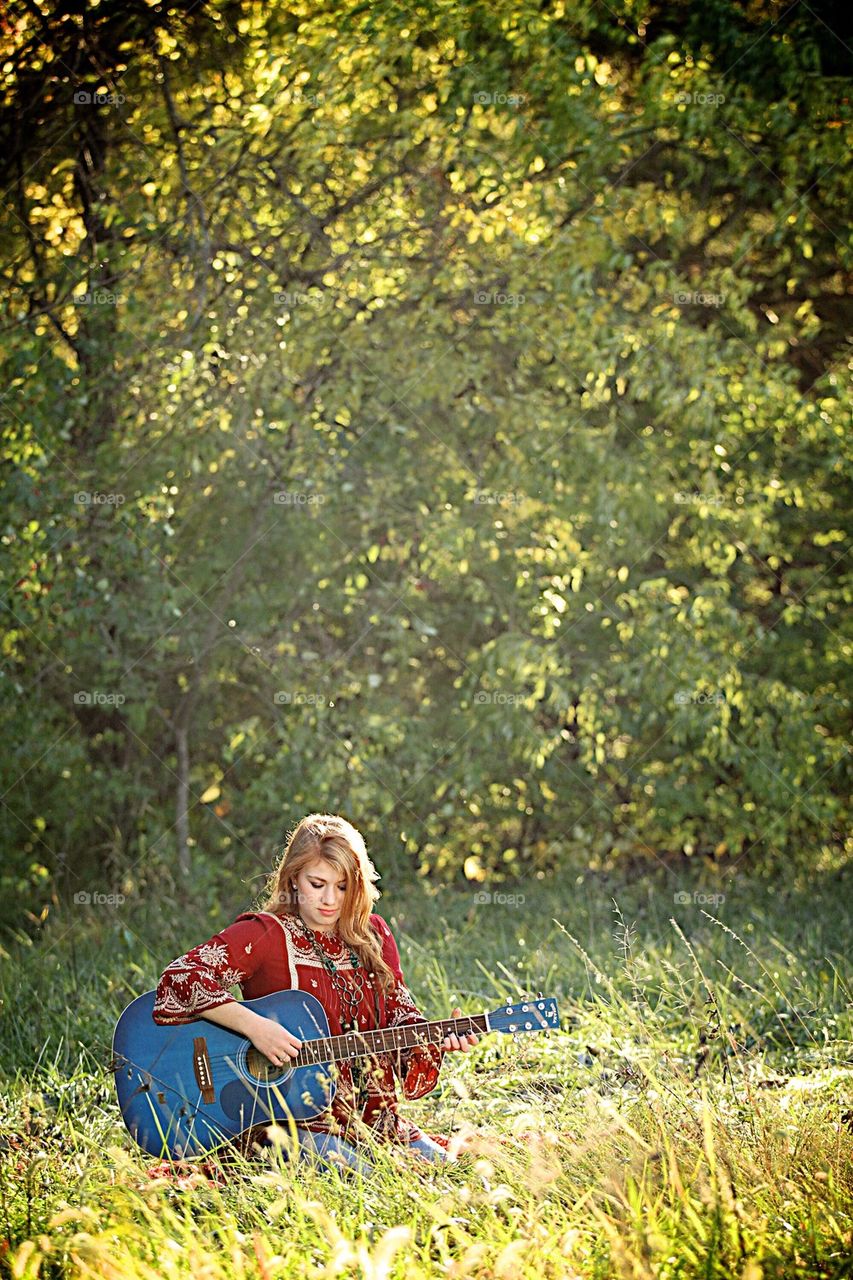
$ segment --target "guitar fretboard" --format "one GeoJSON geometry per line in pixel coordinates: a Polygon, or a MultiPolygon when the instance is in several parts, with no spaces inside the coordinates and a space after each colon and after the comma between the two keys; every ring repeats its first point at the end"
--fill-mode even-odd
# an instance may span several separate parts
{"type": "Polygon", "coordinates": [[[356,1031],[304,1041],[296,1057],[291,1059],[289,1065],[293,1067],[343,1061],[400,1050],[408,1050],[418,1045],[441,1044],[447,1035],[454,1033],[460,1036],[472,1033],[484,1034],[488,1031],[485,1014],[438,1021],[425,1021],[397,1027],[365,1031],[356,1031]]]}

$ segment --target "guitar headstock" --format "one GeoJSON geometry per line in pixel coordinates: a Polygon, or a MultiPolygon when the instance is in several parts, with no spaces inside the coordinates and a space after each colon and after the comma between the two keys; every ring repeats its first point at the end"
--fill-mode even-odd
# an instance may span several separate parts
{"type": "Polygon", "coordinates": [[[544,1030],[559,1029],[560,1023],[556,1000],[554,998],[541,996],[513,1004],[506,1004],[488,1013],[489,1030],[513,1033],[544,1030]]]}

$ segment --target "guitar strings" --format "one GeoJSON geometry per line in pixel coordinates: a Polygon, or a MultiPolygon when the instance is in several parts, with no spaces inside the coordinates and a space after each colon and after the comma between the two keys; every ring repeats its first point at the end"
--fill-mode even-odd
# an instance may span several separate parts
{"type": "MultiPolygon", "coordinates": [[[[443,1041],[443,1036],[436,1040],[416,1040],[413,1044],[399,1045],[390,1045],[382,1047],[366,1047],[355,1053],[347,1053],[343,1055],[337,1055],[333,1052],[326,1058],[321,1058],[319,1062],[334,1061],[345,1061],[350,1059],[374,1055],[381,1056],[398,1052],[406,1052],[411,1049],[431,1044],[438,1045],[443,1041]]],[[[301,1041],[303,1046],[315,1044],[334,1039],[342,1040],[346,1038],[342,1035],[333,1037],[319,1037],[301,1041]]],[[[208,1061],[212,1062],[225,1060],[234,1057],[233,1053],[207,1054],[208,1061]]],[[[319,1065],[317,1061],[304,1063],[300,1065],[319,1065]]],[[[256,1050],[261,1056],[265,1057],[260,1050],[256,1050]]],[[[357,1037],[359,1033],[349,1033],[357,1037]]],[[[348,1050],[351,1046],[345,1046],[348,1050]]],[[[299,1054],[304,1050],[300,1049],[299,1054]]]]}
{"type": "MultiPolygon", "coordinates": [[[[374,1055],[381,1056],[398,1052],[405,1052],[413,1048],[441,1044],[445,1036],[439,1035],[438,1039],[420,1039],[409,1045],[395,1045],[365,1048],[356,1053],[346,1053],[342,1055],[335,1055],[334,1051],[327,1057],[304,1061],[298,1067],[322,1065],[374,1055]]],[[[464,1035],[476,1032],[482,1033],[487,1031],[487,1027],[473,1026],[474,1021],[484,1015],[471,1015],[470,1017],[434,1024],[442,1029],[449,1024],[456,1031],[464,1035]],[[469,1023],[467,1028],[464,1032],[459,1023],[469,1023]]],[[[363,1033],[355,1032],[330,1036],[313,1037],[303,1041],[303,1046],[322,1042],[343,1041],[353,1036],[362,1039],[366,1045],[366,1036],[376,1034],[375,1030],[363,1033]]],[[[540,1026],[532,1028],[518,1028],[519,1031],[553,1029],[550,1023],[539,1015],[537,1010],[534,1015],[540,1026]]],[[[233,1059],[234,1053],[207,1054],[207,1058],[211,1063],[233,1059]]],[[[409,1031],[412,1026],[404,1026],[396,1029],[385,1028],[381,1031],[409,1031]]],[[[262,1057],[266,1057],[260,1050],[256,1050],[262,1057]]],[[[244,1043],[252,1043],[246,1037],[244,1043]]],[[[346,1050],[351,1047],[345,1044],[346,1050]]],[[[304,1051],[300,1048],[299,1055],[304,1051]]]]}

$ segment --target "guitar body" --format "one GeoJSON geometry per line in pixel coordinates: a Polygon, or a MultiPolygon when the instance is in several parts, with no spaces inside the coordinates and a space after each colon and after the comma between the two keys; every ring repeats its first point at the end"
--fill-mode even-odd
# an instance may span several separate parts
{"type": "MultiPolygon", "coordinates": [[[[334,1096],[336,1069],[332,1063],[277,1068],[243,1036],[202,1018],[182,1025],[159,1025],[152,1020],[155,992],[151,990],[130,1003],[119,1018],[113,1038],[114,1070],[118,1098],[124,1123],[137,1143],[152,1156],[182,1158],[201,1155],[258,1127],[276,1120],[284,1125],[309,1119],[326,1109],[334,1096]]],[[[328,1018],[316,997],[300,990],[283,990],[245,1003],[246,1007],[280,1024],[302,1041],[329,1036],[328,1018]]]]}

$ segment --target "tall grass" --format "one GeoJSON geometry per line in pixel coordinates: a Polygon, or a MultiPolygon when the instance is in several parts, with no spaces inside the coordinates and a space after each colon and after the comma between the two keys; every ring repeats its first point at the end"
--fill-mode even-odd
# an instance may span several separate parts
{"type": "Polygon", "coordinates": [[[9,945],[2,966],[0,1268],[12,1276],[185,1277],[454,1277],[713,1278],[821,1280],[853,1274],[853,1122],[849,932],[850,873],[841,868],[797,879],[712,881],[662,870],[631,882],[597,875],[524,884],[522,906],[476,905],[473,892],[390,891],[378,906],[397,929],[405,973],[427,1016],[445,1016],[455,1002],[473,1013],[538,990],[559,997],[562,1031],[521,1037],[490,1036],[469,1055],[448,1055],[437,1092],[403,1109],[429,1131],[466,1135],[467,1151],[456,1164],[442,1167],[403,1161],[389,1148],[374,1149],[371,1177],[311,1169],[288,1160],[286,1147],[218,1165],[222,1182],[198,1172],[164,1178],[124,1135],[107,1069],[112,1024],[126,1002],[150,986],[169,958],[231,918],[204,910],[168,913],[130,902],[113,915],[69,906],[35,938],[22,935],[9,945]],[[710,905],[701,897],[723,889],[726,901],[710,905]]]}

